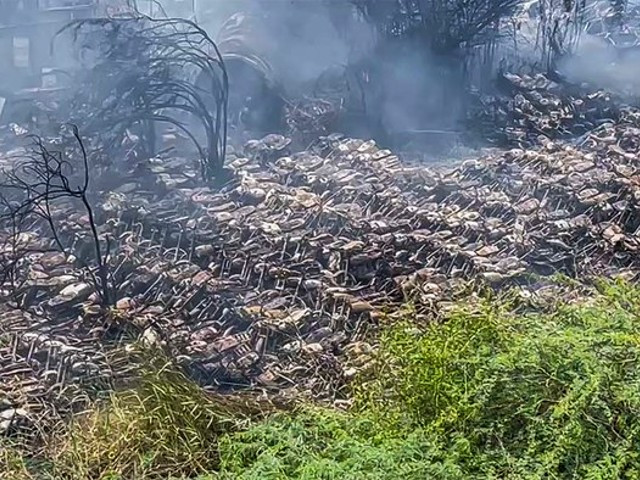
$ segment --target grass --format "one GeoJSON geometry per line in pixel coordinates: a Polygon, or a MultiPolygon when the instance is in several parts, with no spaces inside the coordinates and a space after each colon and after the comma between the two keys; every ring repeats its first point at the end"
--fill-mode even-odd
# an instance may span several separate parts
{"type": "Polygon", "coordinates": [[[32,476],[30,475],[25,454],[23,452],[23,446],[6,440],[0,440],[0,479],[23,480],[31,480],[32,476]]]}
{"type": "Polygon", "coordinates": [[[233,429],[233,416],[226,413],[227,407],[206,396],[198,387],[174,371],[161,369],[145,377],[138,389],[113,396],[111,403],[105,408],[97,408],[79,422],[59,444],[54,455],[55,474],[61,478],[77,479],[102,478],[128,478],[165,477],[171,474],[188,474],[201,473],[217,468],[218,462],[217,438],[221,434],[233,429]]]}
{"type": "Polygon", "coordinates": [[[225,397],[209,395],[170,365],[153,360],[142,374],[136,387],[113,395],[108,402],[96,405],[89,411],[79,416],[69,425],[57,430],[35,456],[24,448],[6,443],[4,450],[0,450],[5,458],[5,472],[0,466],[0,479],[30,479],[80,480],[165,479],[171,476],[190,478],[219,469],[218,438],[241,427],[248,417],[258,418],[257,405],[248,403],[241,397],[225,397]]]}
{"type": "Polygon", "coordinates": [[[589,301],[559,306],[548,311],[530,311],[519,301],[493,299],[454,309],[443,323],[418,330],[411,322],[389,326],[382,335],[376,367],[354,385],[355,407],[347,413],[309,406],[263,418],[242,402],[209,397],[178,373],[154,368],[136,390],[116,395],[108,406],[94,409],[54,440],[37,464],[16,447],[0,448],[0,460],[5,459],[0,477],[15,479],[50,478],[72,480],[190,478],[205,480],[436,479],[640,479],[640,289],[620,283],[603,283],[589,301]]]}

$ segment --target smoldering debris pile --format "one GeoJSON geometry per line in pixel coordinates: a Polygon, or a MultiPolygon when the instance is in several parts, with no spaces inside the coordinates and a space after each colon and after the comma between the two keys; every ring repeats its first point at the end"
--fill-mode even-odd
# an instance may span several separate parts
{"type": "Polygon", "coordinates": [[[506,147],[516,146],[522,148],[538,145],[540,137],[557,140],[583,135],[605,122],[615,122],[620,118],[622,101],[613,93],[583,85],[571,85],[561,78],[554,80],[541,73],[534,75],[520,75],[505,73],[499,79],[497,86],[498,91],[491,95],[475,95],[474,104],[468,115],[467,122],[474,132],[497,146],[506,147]]]}
{"type": "Polygon", "coordinates": [[[288,131],[293,135],[305,136],[313,135],[317,137],[320,134],[328,134],[335,125],[339,116],[342,112],[339,103],[321,99],[304,99],[300,101],[286,106],[285,113],[285,121],[288,131]]]}
{"type": "MultiPolygon", "coordinates": [[[[90,395],[127,378],[136,368],[125,354],[135,342],[160,345],[203,386],[227,390],[247,388],[272,392],[306,394],[326,402],[345,400],[344,386],[371,358],[370,334],[382,317],[399,315],[408,300],[414,305],[416,318],[426,320],[447,309],[453,299],[471,284],[486,284],[496,288],[517,284],[526,292],[536,292],[545,277],[559,272],[573,277],[606,274],[634,278],[640,267],[640,179],[640,112],[625,109],[617,123],[604,123],[575,145],[547,141],[540,150],[517,149],[472,161],[445,172],[405,165],[394,155],[371,142],[327,136],[308,151],[289,153],[290,143],[285,137],[273,136],[249,143],[227,161],[234,180],[222,189],[199,188],[197,172],[183,158],[153,159],[123,175],[116,190],[103,194],[98,210],[101,236],[111,238],[110,267],[119,281],[113,306],[103,308],[78,260],[55,252],[25,253],[20,278],[2,286],[13,302],[3,301],[0,317],[0,429],[6,430],[55,411],[61,414],[83,404],[90,395]]],[[[41,247],[52,246],[46,229],[37,225],[14,241],[41,247]]],[[[82,217],[62,208],[54,213],[82,243],[82,217]]]]}

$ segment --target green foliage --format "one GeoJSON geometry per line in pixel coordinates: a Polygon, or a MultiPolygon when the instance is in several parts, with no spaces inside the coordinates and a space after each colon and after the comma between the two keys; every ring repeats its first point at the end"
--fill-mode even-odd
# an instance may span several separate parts
{"type": "Polygon", "coordinates": [[[434,326],[418,338],[407,326],[391,329],[383,339],[384,353],[380,371],[363,389],[361,404],[382,419],[390,419],[404,428],[422,429],[438,441],[440,448],[454,457],[464,471],[475,478],[640,478],[640,322],[637,315],[640,302],[639,290],[620,284],[601,284],[601,296],[590,304],[563,306],[548,314],[511,314],[509,305],[491,303],[472,309],[462,309],[452,314],[445,324],[434,326]]]}
{"type": "Polygon", "coordinates": [[[292,479],[309,480],[316,479],[359,480],[363,479],[390,480],[401,478],[461,478],[454,465],[449,468],[433,457],[434,448],[420,430],[404,435],[398,435],[393,431],[383,432],[371,418],[326,410],[314,409],[305,409],[293,417],[280,415],[243,432],[223,438],[220,442],[222,477],[246,480],[292,479]]]}

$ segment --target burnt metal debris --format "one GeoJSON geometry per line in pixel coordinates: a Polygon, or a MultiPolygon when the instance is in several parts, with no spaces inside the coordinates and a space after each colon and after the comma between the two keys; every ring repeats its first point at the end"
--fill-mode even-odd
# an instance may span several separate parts
{"type": "MultiPolygon", "coordinates": [[[[524,292],[535,290],[544,277],[558,273],[573,277],[606,274],[635,278],[640,267],[640,175],[640,111],[621,108],[615,121],[602,123],[574,143],[542,138],[537,148],[507,150],[437,171],[422,165],[410,165],[372,142],[325,135],[307,150],[293,152],[290,139],[273,134],[228,154],[229,183],[220,188],[203,187],[196,168],[185,157],[155,158],[122,167],[105,191],[96,193],[94,203],[101,238],[111,238],[110,252],[105,262],[118,280],[113,306],[105,309],[76,257],[49,250],[53,242],[41,221],[21,231],[1,230],[4,257],[21,248],[24,253],[12,282],[1,285],[5,299],[0,305],[0,429],[4,431],[79,409],[92,395],[133,374],[137,365],[126,356],[139,343],[159,346],[206,388],[222,390],[252,389],[284,395],[294,392],[328,402],[347,401],[346,385],[370,360],[374,347],[369,341],[381,318],[403,315],[402,307],[411,301],[416,321],[428,321],[448,309],[452,301],[471,285],[521,286],[524,292]]],[[[81,214],[61,202],[51,214],[81,243],[88,236],[81,214]]]]}
{"type": "Polygon", "coordinates": [[[538,145],[540,137],[556,140],[572,138],[587,134],[600,125],[609,122],[616,122],[621,118],[623,102],[620,95],[585,85],[575,85],[568,82],[556,72],[549,74],[521,75],[505,73],[498,78],[496,94],[475,94],[473,105],[469,110],[467,122],[472,130],[495,145],[502,147],[530,147],[538,145]]]}

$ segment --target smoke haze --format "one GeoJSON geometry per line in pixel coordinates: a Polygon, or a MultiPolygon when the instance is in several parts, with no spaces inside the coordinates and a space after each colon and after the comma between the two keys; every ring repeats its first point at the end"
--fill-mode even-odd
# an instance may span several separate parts
{"type": "Polygon", "coordinates": [[[562,62],[560,69],[567,77],[571,81],[579,83],[587,83],[619,92],[634,95],[640,94],[640,48],[618,48],[604,39],[593,35],[584,35],[579,44],[576,53],[562,62]]]}
{"type": "MultiPolygon", "coordinates": [[[[382,130],[392,133],[403,133],[427,128],[456,129],[460,116],[459,101],[462,95],[458,74],[459,66],[429,57],[424,46],[413,42],[401,48],[395,44],[390,48],[380,48],[374,28],[361,18],[350,0],[330,1],[330,8],[323,2],[244,0],[231,8],[227,2],[211,2],[198,13],[198,20],[221,45],[223,53],[250,53],[266,59],[270,67],[270,73],[287,97],[292,98],[308,95],[312,92],[314,83],[320,76],[333,69],[336,83],[343,81],[348,104],[357,104],[362,113],[374,119],[353,118],[352,125],[343,126],[348,134],[357,130],[359,135],[374,136],[382,130]],[[224,23],[230,16],[240,11],[245,14],[236,22],[224,23]],[[378,125],[363,133],[362,123],[372,121],[378,125]],[[237,38],[238,33],[242,35],[242,42],[224,42],[229,38],[237,38]],[[344,68],[349,64],[352,75],[345,74],[344,68]]],[[[231,75],[231,89],[237,88],[243,80],[231,75]]]]}

